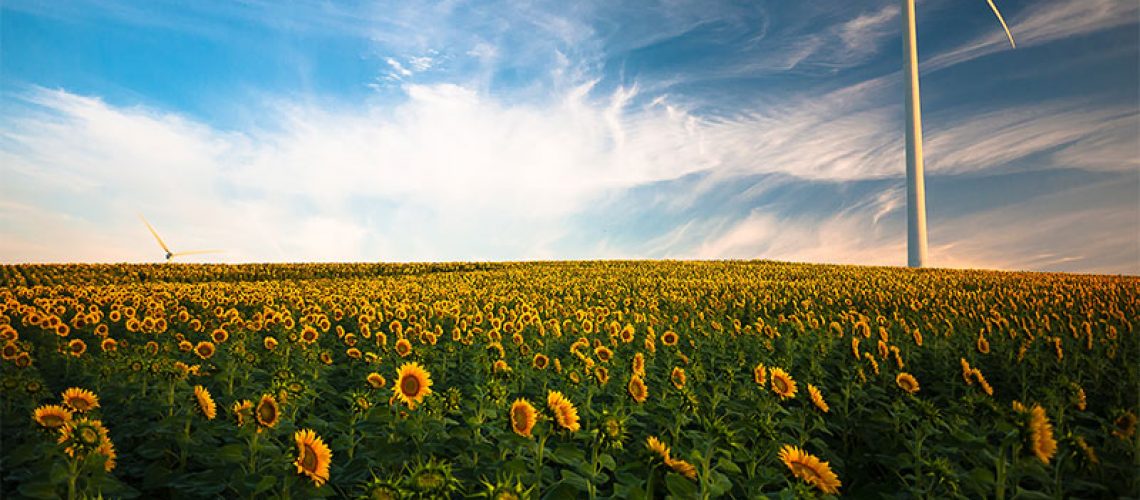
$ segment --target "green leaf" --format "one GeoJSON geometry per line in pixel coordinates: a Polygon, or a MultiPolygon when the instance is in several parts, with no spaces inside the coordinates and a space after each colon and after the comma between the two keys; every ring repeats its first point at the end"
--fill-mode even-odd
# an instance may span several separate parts
{"type": "Polygon", "coordinates": [[[254,494],[256,495],[266,491],[272,487],[276,482],[277,478],[273,476],[266,475],[261,477],[254,489],[254,494]]]}
{"type": "Polygon", "coordinates": [[[245,446],[238,444],[231,444],[222,447],[218,450],[217,455],[218,459],[224,462],[231,463],[239,463],[245,460],[247,449],[245,446]]]}
{"type": "Polygon", "coordinates": [[[44,499],[56,499],[61,497],[57,491],[55,485],[49,482],[41,482],[22,483],[17,490],[22,495],[29,498],[44,499]]]}
{"type": "Polygon", "coordinates": [[[589,488],[589,481],[584,477],[568,470],[561,470],[562,478],[562,482],[569,484],[576,488],[579,491],[587,491],[589,488]]]}
{"type": "Polygon", "coordinates": [[[602,468],[609,470],[616,470],[617,466],[615,460],[611,455],[607,454],[602,454],[597,458],[599,458],[599,462],[602,468]]]}
{"type": "Polygon", "coordinates": [[[692,498],[696,497],[697,491],[695,484],[691,481],[678,474],[670,472],[666,476],[665,480],[666,486],[670,494],[679,498],[692,498]]]}

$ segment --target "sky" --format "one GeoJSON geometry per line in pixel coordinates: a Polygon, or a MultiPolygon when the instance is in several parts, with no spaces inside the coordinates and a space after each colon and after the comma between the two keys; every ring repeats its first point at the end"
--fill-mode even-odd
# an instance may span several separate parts
{"type": "MultiPolygon", "coordinates": [[[[0,262],[157,262],[164,255],[139,218],[144,215],[173,250],[221,249],[224,253],[187,256],[185,262],[370,261],[486,261],[552,259],[752,259],[901,266],[906,264],[904,120],[900,2],[894,0],[740,1],[321,1],[149,2],[1,0],[0,5],[0,262]]],[[[1012,50],[985,0],[918,0],[917,9],[931,266],[1140,275],[1140,4],[1120,0],[996,0],[1019,46],[1012,50]]]]}

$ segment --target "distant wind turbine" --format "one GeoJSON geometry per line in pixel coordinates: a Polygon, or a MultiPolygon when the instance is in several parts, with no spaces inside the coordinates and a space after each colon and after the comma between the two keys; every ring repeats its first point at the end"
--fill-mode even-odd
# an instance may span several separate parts
{"type": "MultiPolygon", "coordinates": [[[[927,262],[927,239],[925,195],[924,166],[922,144],[921,105],[919,90],[919,84],[915,21],[915,0],[902,0],[904,31],[903,43],[904,49],[904,67],[907,81],[906,108],[907,118],[906,133],[908,239],[908,267],[925,267],[927,262]]],[[[986,0],[1004,29],[1011,46],[1016,49],[1016,44],[1004,19],[992,0],[986,0]]]]}
{"type": "Polygon", "coordinates": [[[160,237],[156,231],[142,215],[138,215],[147,227],[158,243],[165,252],[165,258],[168,263],[173,257],[175,257],[198,254],[219,253],[223,252],[220,250],[198,250],[178,252],[172,252],[160,237]]]}

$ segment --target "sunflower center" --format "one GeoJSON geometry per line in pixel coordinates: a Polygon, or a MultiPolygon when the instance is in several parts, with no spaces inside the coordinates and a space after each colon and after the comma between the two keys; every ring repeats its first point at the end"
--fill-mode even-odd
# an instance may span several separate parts
{"type": "Polygon", "coordinates": [[[80,442],[88,446],[93,446],[99,443],[99,434],[95,429],[88,427],[82,427],[77,434],[80,442]]]}
{"type": "Polygon", "coordinates": [[[776,391],[783,393],[787,392],[789,388],[787,384],[783,379],[779,378],[774,378],[773,383],[776,387],[776,391]]]}
{"type": "Polygon", "coordinates": [[[519,407],[514,410],[513,419],[515,424],[515,428],[521,431],[525,430],[528,426],[526,409],[523,407],[519,407]]]}
{"type": "Polygon", "coordinates": [[[44,426],[51,428],[56,428],[61,426],[64,422],[60,416],[56,415],[46,415],[42,417],[42,422],[44,426]]]}
{"type": "Polygon", "coordinates": [[[306,444],[303,448],[301,460],[303,468],[307,471],[315,473],[318,461],[316,451],[311,446],[306,444]]]}
{"type": "Polygon", "coordinates": [[[270,404],[266,403],[258,406],[257,410],[258,416],[260,421],[264,423],[272,423],[276,418],[276,409],[270,404]]]}
{"type": "Polygon", "coordinates": [[[420,381],[414,376],[405,376],[400,383],[401,391],[407,396],[413,396],[417,395],[420,389],[421,385],[420,381]]]}
{"type": "Polygon", "coordinates": [[[821,479],[819,474],[815,469],[808,465],[800,463],[792,463],[791,466],[794,474],[799,477],[803,478],[808,481],[815,482],[819,481],[821,479]]]}
{"type": "Polygon", "coordinates": [[[83,412],[90,408],[90,406],[86,400],[79,398],[74,398],[70,400],[69,399],[68,404],[77,410],[83,412]]]}

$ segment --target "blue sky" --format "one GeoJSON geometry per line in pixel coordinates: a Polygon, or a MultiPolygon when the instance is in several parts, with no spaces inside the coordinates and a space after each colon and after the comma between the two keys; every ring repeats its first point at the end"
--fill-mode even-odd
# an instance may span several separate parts
{"type": "MultiPolygon", "coordinates": [[[[189,259],[200,262],[483,260],[614,258],[747,258],[890,265],[905,265],[905,181],[899,1],[436,2],[136,2],[3,0],[0,14],[0,262],[153,261],[162,257],[137,216],[144,213],[174,249],[223,248],[226,253],[189,259]]],[[[984,0],[919,0],[918,20],[932,261],[937,266],[1140,274],[1140,9],[1135,2],[1112,0],[997,0],[1019,45],[1013,51],[984,0]]]]}

